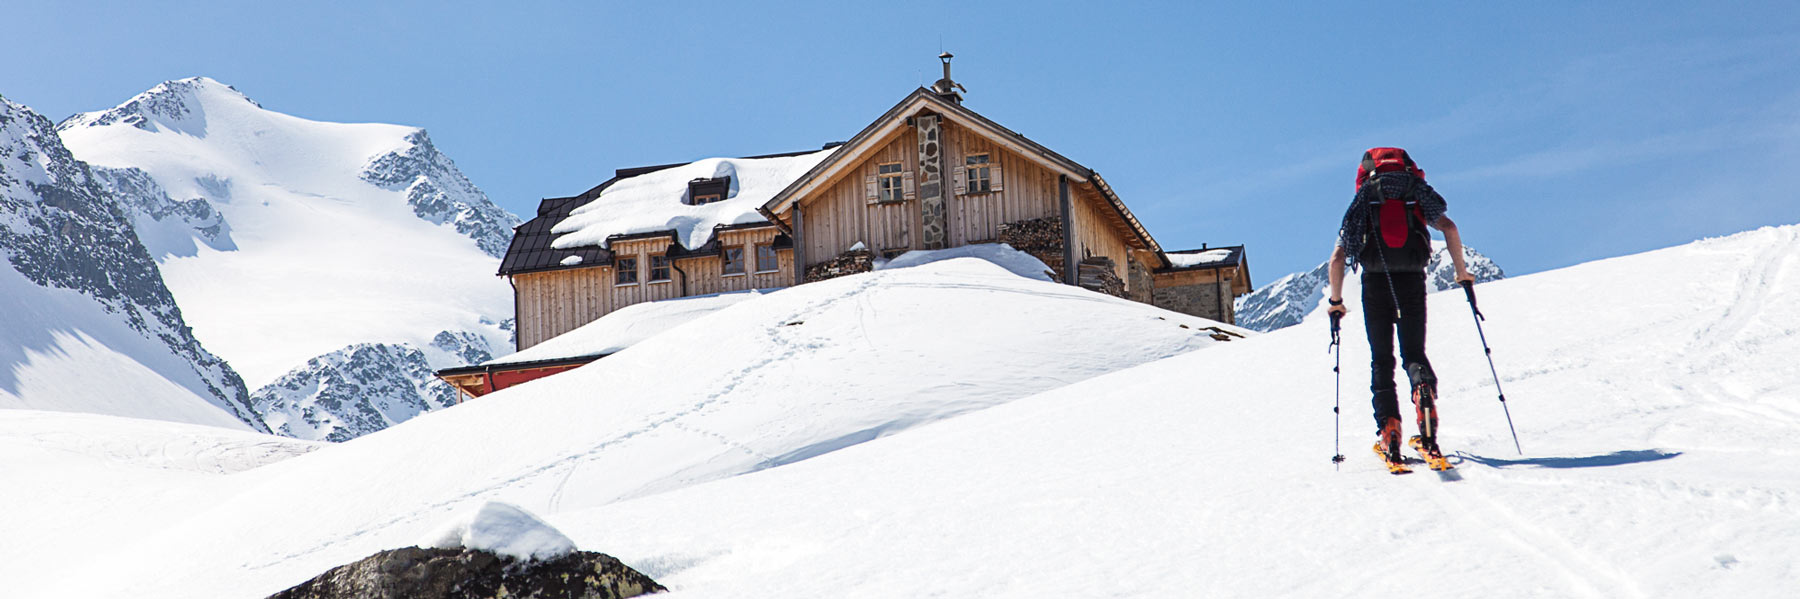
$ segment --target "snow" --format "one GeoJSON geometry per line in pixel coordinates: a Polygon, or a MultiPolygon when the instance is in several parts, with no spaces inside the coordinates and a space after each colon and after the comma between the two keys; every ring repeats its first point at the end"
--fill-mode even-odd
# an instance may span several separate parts
{"type": "Polygon", "coordinates": [[[876,260],[875,270],[911,267],[954,258],[976,258],[990,262],[1022,277],[1043,281],[1054,282],[1051,269],[1039,259],[1005,244],[975,244],[940,250],[920,250],[910,251],[887,261],[876,260]]]}
{"type": "Polygon", "coordinates": [[[1180,268],[1186,268],[1217,263],[1230,257],[1233,250],[1225,249],[1216,249],[1192,253],[1170,253],[1166,254],[1173,267],[1180,268]]]}
{"type": "Polygon", "coordinates": [[[165,84],[133,99],[140,101],[172,86],[188,90],[181,104],[162,111],[186,110],[182,115],[150,117],[147,130],[122,122],[100,124],[102,112],[76,116],[58,128],[65,143],[77,158],[100,166],[141,168],[174,199],[205,198],[223,217],[234,245],[187,244],[181,252],[156,255],[166,282],[198,340],[238,371],[252,390],[261,387],[314,357],[358,343],[403,343],[429,348],[432,336],[443,330],[482,331],[498,346],[506,343],[505,333],[481,320],[496,321],[511,315],[511,290],[493,275],[499,263],[452,227],[424,221],[407,203],[405,190],[385,190],[359,177],[371,158],[411,147],[407,137],[418,129],[396,125],[316,122],[266,110],[225,85],[204,77],[165,84]]]}
{"type": "Polygon", "coordinates": [[[591,245],[605,247],[611,236],[675,230],[683,247],[696,248],[710,241],[715,226],[767,222],[757,209],[836,150],[824,150],[795,156],[751,159],[729,158],[710,158],[616,181],[591,202],[573,211],[570,216],[551,229],[558,236],[551,245],[559,250],[591,245]],[[691,179],[730,177],[730,189],[723,200],[700,205],[683,204],[691,179]]]}
{"type": "Polygon", "coordinates": [[[249,426],[215,404],[207,390],[208,382],[164,343],[133,329],[122,315],[108,313],[96,300],[75,291],[39,286],[0,260],[0,312],[7,316],[0,319],[0,410],[19,409],[101,413],[248,430],[249,426]]]}
{"type": "Polygon", "coordinates": [[[556,529],[522,508],[501,502],[488,502],[453,520],[440,530],[428,536],[418,546],[430,548],[479,550],[523,560],[552,560],[576,551],[575,543],[556,529]]]}
{"type": "Polygon", "coordinates": [[[512,364],[555,359],[606,355],[615,353],[674,327],[766,293],[761,290],[749,290],[634,304],[609,313],[594,321],[524,350],[486,362],[483,366],[512,364]]]}
{"type": "Polygon", "coordinates": [[[154,454],[164,422],[119,439],[132,451],[66,452],[53,431],[86,431],[84,422],[22,427],[0,414],[0,471],[25,475],[0,489],[0,578],[20,597],[262,597],[379,550],[412,544],[455,516],[494,500],[530,509],[581,547],[614,555],[672,588],[671,597],[1318,596],[1771,597],[1800,583],[1800,375],[1800,226],[1786,226],[1478,285],[1485,325],[1525,454],[1516,454],[1462,293],[1431,294],[1431,357],[1442,379],[1443,441],[1458,469],[1391,477],[1367,450],[1366,345],[1359,326],[1344,329],[1341,444],[1334,446],[1333,382],[1326,321],[1318,315],[1273,333],[1212,343],[1207,322],[1061,285],[1026,280],[984,261],[962,258],[844,277],[759,296],[666,330],[600,362],[414,419],[379,433],[229,475],[151,470],[115,456],[154,454]]]}
{"type": "Polygon", "coordinates": [[[581,263],[583,259],[581,255],[573,255],[563,258],[559,263],[561,266],[573,266],[581,263]]]}

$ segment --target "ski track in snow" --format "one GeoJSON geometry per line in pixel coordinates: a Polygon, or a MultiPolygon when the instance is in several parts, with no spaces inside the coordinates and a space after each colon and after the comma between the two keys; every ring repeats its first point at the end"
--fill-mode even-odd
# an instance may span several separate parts
{"type": "MultiPolygon", "coordinates": [[[[985,279],[863,281],[733,321],[746,342],[717,353],[716,372],[594,436],[565,435],[527,450],[477,475],[452,471],[417,479],[425,487],[380,495],[396,502],[382,509],[327,503],[347,517],[258,529],[297,537],[239,554],[200,554],[214,566],[147,561],[178,579],[211,567],[236,570],[220,580],[269,584],[396,535],[468,503],[506,492],[547,504],[546,515],[584,546],[618,556],[687,597],[838,596],[1134,596],[1394,596],[1397,590],[1432,596],[1656,597],[1774,596],[1796,577],[1791,542],[1800,532],[1800,448],[1790,440],[1800,425],[1800,370],[1782,366],[1794,351],[1797,226],[1759,231],[1570,273],[1523,277],[1492,286],[1488,335],[1526,455],[1514,454],[1470,315],[1457,297],[1436,300],[1434,330],[1446,333],[1432,355],[1445,377],[1446,433],[1455,471],[1391,477],[1366,452],[1356,335],[1345,334],[1343,470],[1324,467],[1328,428],[1329,360],[1316,363],[1325,328],[1316,320],[1236,346],[1191,353],[1009,403],[886,438],[921,422],[901,413],[866,421],[847,411],[793,445],[772,445],[745,426],[786,427],[788,414],[743,408],[795,390],[766,381],[794,376],[782,363],[825,357],[804,367],[833,369],[828,350],[848,348],[873,357],[894,350],[892,289],[956,289],[1005,297],[991,306],[1017,305],[1023,294],[1106,304],[1097,295],[981,284],[985,279]],[[735,476],[710,481],[703,467],[666,469],[610,489],[596,483],[639,456],[687,459],[626,444],[642,439],[729,462],[735,476]],[[1550,290],[1602,298],[1571,310],[1541,296],[1550,290]],[[1652,282],[1644,275],[1672,268],[1686,275],[1652,282]]],[[[114,447],[97,438],[52,434],[38,444],[122,463],[222,473],[293,448],[170,438],[114,447]]],[[[503,402],[491,409],[443,415],[296,461],[314,468],[268,469],[245,480],[323,485],[345,459],[396,460],[432,431],[480,431],[469,416],[495,416],[503,402]]],[[[550,412],[494,426],[517,433],[608,411],[563,401],[550,412]]],[[[306,488],[288,484],[193,518],[222,514],[221,527],[253,522],[266,499],[306,488]]],[[[546,385],[493,401],[551,401],[576,390],[546,385]]],[[[693,344],[647,344],[632,360],[695,350],[693,344]]],[[[967,382],[953,377],[920,385],[921,393],[953,395],[967,382]]],[[[970,356],[1006,349],[1002,338],[962,340],[970,356]]],[[[156,539],[198,549],[207,541],[180,534],[188,522],[156,539]]],[[[179,596],[174,579],[152,581],[148,596],[179,596]]],[[[835,389],[805,388],[824,408],[835,389]]]]}
{"type": "MultiPolygon", "coordinates": [[[[298,559],[398,525],[437,515],[472,500],[552,473],[564,467],[568,468],[551,494],[550,507],[552,512],[560,503],[564,487],[582,463],[618,445],[666,427],[694,430],[679,424],[680,420],[700,413],[731,395],[738,386],[765,367],[791,357],[801,349],[811,347],[799,344],[790,338],[796,334],[783,332],[807,316],[817,314],[830,305],[861,294],[878,283],[878,279],[870,277],[843,293],[816,300],[790,312],[775,325],[766,330],[767,337],[780,347],[779,351],[766,353],[759,359],[737,370],[720,388],[694,404],[656,419],[646,425],[614,436],[591,446],[529,469],[516,476],[487,483],[472,491],[427,505],[411,513],[395,517],[273,560],[248,565],[254,569],[268,568],[289,560],[298,559]]],[[[732,441],[728,445],[766,461],[774,460],[732,441]]],[[[709,434],[709,438],[724,439],[721,435],[709,434]]]]}

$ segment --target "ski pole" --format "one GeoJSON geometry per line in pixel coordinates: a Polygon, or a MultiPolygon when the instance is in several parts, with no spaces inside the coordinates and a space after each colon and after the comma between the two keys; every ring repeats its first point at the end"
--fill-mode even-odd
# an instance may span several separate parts
{"type": "Polygon", "coordinates": [[[1340,335],[1342,314],[1331,312],[1330,317],[1330,327],[1331,341],[1328,351],[1334,352],[1334,408],[1334,455],[1332,459],[1335,468],[1344,461],[1345,457],[1341,453],[1341,415],[1340,411],[1341,397],[1341,354],[1340,335]]]}
{"type": "Polygon", "coordinates": [[[1515,446],[1516,451],[1522,456],[1522,452],[1517,436],[1497,373],[1493,363],[1491,347],[1487,343],[1481,323],[1485,320],[1485,316],[1479,310],[1475,294],[1473,290],[1473,281],[1460,281],[1473,313],[1478,333],[1490,366],[1490,370],[1495,382],[1499,400],[1503,408],[1515,446]]]}

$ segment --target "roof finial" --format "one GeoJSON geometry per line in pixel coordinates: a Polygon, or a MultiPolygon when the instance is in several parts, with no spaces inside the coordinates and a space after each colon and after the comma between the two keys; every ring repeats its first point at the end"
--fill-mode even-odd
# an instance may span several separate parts
{"type": "Polygon", "coordinates": [[[967,91],[962,85],[952,81],[950,62],[954,55],[946,51],[938,56],[942,62],[944,73],[943,78],[933,84],[932,91],[941,97],[960,104],[962,97],[956,90],[967,91]]]}

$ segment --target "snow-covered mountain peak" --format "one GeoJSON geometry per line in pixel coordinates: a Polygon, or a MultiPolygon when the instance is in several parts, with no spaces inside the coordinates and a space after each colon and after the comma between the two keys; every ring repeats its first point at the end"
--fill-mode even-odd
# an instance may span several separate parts
{"type": "Polygon", "coordinates": [[[167,81],[135,96],[123,104],[108,110],[78,114],[58,125],[58,129],[88,126],[128,125],[145,131],[172,130],[199,137],[205,136],[207,122],[206,113],[209,107],[247,105],[259,110],[262,106],[231,86],[206,77],[192,77],[184,79],[167,81]]]}
{"type": "Polygon", "coordinates": [[[511,312],[507,286],[493,276],[517,218],[492,203],[419,128],[405,125],[313,121],[264,108],[229,86],[203,77],[163,83],[115,108],[70,118],[56,129],[75,156],[93,165],[96,180],[115,195],[154,258],[198,337],[233,365],[254,388],[271,383],[313,359],[357,344],[402,344],[424,351],[442,330],[472,332],[502,346],[506,334],[490,324],[511,312]]]}
{"type": "Polygon", "coordinates": [[[49,120],[26,107],[0,97],[0,363],[0,408],[85,411],[267,430],[249,410],[241,378],[194,339],[150,255],[139,242],[117,203],[62,143],[49,120]]]}

